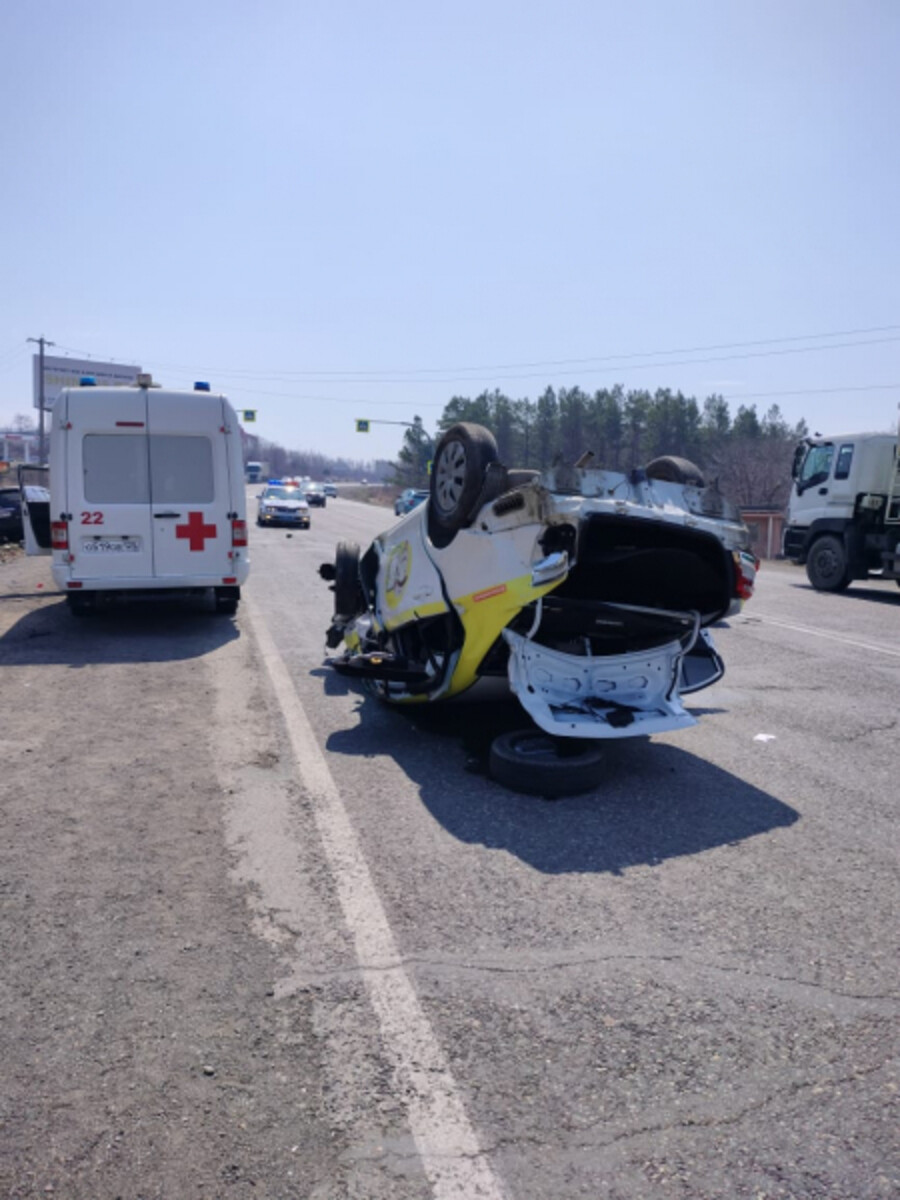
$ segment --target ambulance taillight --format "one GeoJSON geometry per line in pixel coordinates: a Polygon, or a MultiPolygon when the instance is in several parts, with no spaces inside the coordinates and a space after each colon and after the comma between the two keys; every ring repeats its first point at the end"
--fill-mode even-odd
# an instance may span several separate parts
{"type": "Polygon", "coordinates": [[[246,520],[232,519],[232,546],[236,548],[247,546],[247,525],[246,520]]]}
{"type": "Polygon", "coordinates": [[[68,550],[69,546],[68,533],[68,522],[64,521],[53,521],[51,524],[51,545],[53,550],[68,550]]]}

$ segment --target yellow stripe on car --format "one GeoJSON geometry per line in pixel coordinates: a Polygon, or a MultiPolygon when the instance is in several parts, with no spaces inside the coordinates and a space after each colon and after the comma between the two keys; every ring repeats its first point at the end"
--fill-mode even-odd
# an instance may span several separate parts
{"type": "Polygon", "coordinates": [[[548,584],[533,586],[530,572],[510,581],[457,598],[454,603],[464,628],[464,645],[447,695],[456,695],[476,682],[478,668],[502,631],[523,607],[558,587],[563,580],[557,579],[548,584]]]}

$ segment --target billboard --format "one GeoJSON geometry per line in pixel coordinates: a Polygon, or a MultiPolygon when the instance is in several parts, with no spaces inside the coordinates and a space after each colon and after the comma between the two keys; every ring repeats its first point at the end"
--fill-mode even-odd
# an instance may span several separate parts
{"type": "MultiPolygon", "coordinates": [[[[82,376],[90,376],[95,379],[97,386],[127,385],[135,383],[142,367],[116,363],[105,363],[94,360],[81,360],[73,358],[44,355],[44,408],[48,411],[64,387],[78,387],[82,376]]],[[[34,354],[33,359],[33,406],[40,409],[40,355],[34,354]]]]}

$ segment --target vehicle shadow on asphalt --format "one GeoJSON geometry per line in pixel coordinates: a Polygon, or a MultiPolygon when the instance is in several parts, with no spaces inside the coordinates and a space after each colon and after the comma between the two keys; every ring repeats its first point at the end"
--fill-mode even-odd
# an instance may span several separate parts
{"type": "MultiPolygon", "coordinates": [[[[63,598],[51,599],[22,616],[0,638],[0,665],[66,665],[74,667],[108,663],[176,661],[200,657],[241,636],[234,619],[213,612],[211,599],[199,596],[169,601],[137,601],[119,604],[87,617],[76,617],[71,614],[63,598]]],[[[5,602],[16,598],[2,597],[5,602]]]]}
{"type": "MultiPolygon", "coordinates": [[[[900,591],[893,582],[891,585],[894,590],[887,590],[885,586],[879,587],[869,587],[857,585],[853,585],[843,591],[831,594],[823,592],[817,593],[824,597],[832,595],[836,598],[860,601],[882,603],[880,604],[900,606],[900,591]]],[[[817,591],[808,583],[798,582],[791,585],[792,587],[805,592],[813,593],[817,591]]]]}
{"type": "Polygon", "coordinates": [[[459,841],[508,851],[540,871],[551,874],[571,872],[616,873],[637,865],[656,865],[668,859],[698,853],[792,825],[801,815],[787,804],[701,758],[675,746],[642,738],[607,742],[595,789],[580,795],[545,802],[541,797],[513,792],[487,777],[490,742],[500,733],[528,725],[517,701],[439,707],[412,711],[388,709],[373,699],[360,697],[359,725],[333,734],[326,745],[330,752],[348,755],[384,755],[386,748],[419,788],[423,803],[439,823],[459,841]]]}

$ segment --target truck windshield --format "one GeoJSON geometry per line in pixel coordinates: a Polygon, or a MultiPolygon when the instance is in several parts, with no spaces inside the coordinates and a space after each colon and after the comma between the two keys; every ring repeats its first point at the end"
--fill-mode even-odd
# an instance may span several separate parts
{"type": "Polygon", "coordinates": [[[826,480],[829,476],[834,455],[834,445],[830,443],[811,445],[804,460],[797,480],[798,490],[802,490],[806,487],[826,480]]]}

